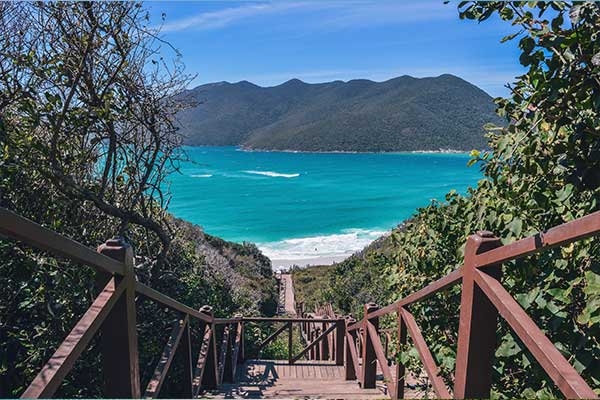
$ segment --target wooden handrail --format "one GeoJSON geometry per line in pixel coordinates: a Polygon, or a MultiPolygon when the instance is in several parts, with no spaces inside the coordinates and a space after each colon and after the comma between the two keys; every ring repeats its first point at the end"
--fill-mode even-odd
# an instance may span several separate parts
{"type": "MultiPolygon", "coordinates": [[[[465,376],[465,371],[469,362],[468,356],[464,353],[465,344],[470,340],[479,341],[480,337],[470,335],[471,323],[463,323],[463,318],[475,318],[469,310],[463,317],[463,311],[471,309],[462,303],[473,301],[472,295],[465,296],[465,282],[474,282],[518,336],[565,396],[569,398],[599,398],[589,386],[500,283],[500,264],[536,253],[549,248],[568,244],[600,233],[600,211],[555,227],[548,230],[503,246],[489,233],[483,232],[469,238],[471,248],[476,250],[474,254],[465,254],[465,263],[456,270],[413,293],[384,307],[364,314],[363,320],[347,325],[347,338],[350,332],[367,329],[371,342],[362,345],[372,346],[386,378],[388,372],[383,364],[385,357],[378,336],[379,330],[374,328],[370,321],[391,313],[398,313],[400,317],[399,323],[405,324],[438,397],[450,397],[450,393],[438,373],[439,370],[422,336],[414,318],[404,307],[425,299],[458,283],[464,282],[461,303],[461,321],[459,331],[459,347],[457,355],[457,379],[462,379],[454,394],[457,398],[468,397],[489,397],[490,384],[486,383],[480,378],[491,371],[475,371],[477,376],[465,376]],[[483,270],[493,267],[495,272],[490,275],[483,270]],[[473,380],[478,380],[475,386],[473,380]]],[[[486,354],[475,354],[474,357],[493,357],[493,349],[486,349],[486,354]]],[[[391,397],[396,398],[401,391],[394,392],[394,385],[388,385],[391,397]]],[[[491,368],[491,360],[483,362],[484,369],[491,368]]],[[[486,339],[479,346],[490,346],[494,344],[486,339]]],[[[488,336],[493,334],[492,327],[488,325],[488,336]]],[[[493,323],[493,319],[486,323],[493,323]]]]}
{"type": "MultiPolygon", "coordinates": [[[[387,383],[392,383],[393,381],[391,371],[388,365],[387,361],[380,338],[378,332],[377,328],[369,321],[367,321],[367,333],[373,343],[375,354],[381,368],[384,378],[387,383]]],[[[397,397],[395,385],[387,385],[389,393],[391,394],[390,397],[395,398],[397,397]]]]}
{"type": "Polygon", "coordinates": [[[173,359],[177,351],[178,346],[183,336],[184,331],[189,321],[189,316],[186,315],[184,319],[179,320],[175,322],[170,336],[164,349],[160,359],[156,367],[153,375],[146,388],[144,396],[146,398],[156,398],[159,394],[170,367],[173,359]]]}
{"type": "Polygon", "coordinates": [[[125,272],[125,267],[123,263],[101,254],[80,243],[59,234],[32,221],[4,208],[0,207],[0,234],[5,236],[11,239],[20,241],[28,245],[44,251],[47,251],[56,256],[63,257],[108,273],[124,276],[125,272]]]}
{"type": "Polygon", "coordinates": [[[567,398],[592,398],[597,397],[591,389],[570,363],[566,360],[542,331],[498,281],[481,271],[476,271],[475,280],[479,286],[496,307],[501,315],[507,322],[554,382],[567,398]]]}
{"type": "Polygon", "coordinates": [[[351,361],[353,365],[353,374],[349,374],[352,376],[345,378],[354,380],[357,376],[361,376],[361,373],[358,355],[354,339],[351,332],[346,332],[346,345],[348,348],[350,354],[351,360],[346,360],[346,364],[351,361]]]}
{"type": "Polygon", "coordinates": [[[291,363],[293,363],[297,361],[301,358],[312,348],[318,344],[322,341],[336,328],[336,324],[333,324],[323,332],[313,341],[307,346],[298,354],[292,358],[291,363]]]}
{"type": "Polygon", "coordinates": [[[600,211],[598,211],[575,220],[559,225],[548,230],[495,249],[488,251],[477,256],[475,262],[477,267],[482,267],[488,265],[497,264],[531,255],[552,247],[563,246],[600,233],[600,211]]]}
{"type": "MultiPolygon", "coordinates": [[[[294,323],[305,322],[334,322],[336,321],[331,319],[325,318],[291,318],[283,317],[279,318],[275,317],[242,317],[243,322],[269,322],[273,323],[284,322],[290,322],[294,323]]],[[[229,321],[227,320],[215,319],[215,323],[222,321],[229,321]]]]}
{"type": "Polygon", "coordinates": [[[258,346],[258,350],[259,352],[264,348],[283,332],[287,329],[288,329],[288,324],[286,323],[279,328],[263,341],[260,342],[258,346]]]}
{"type": "Polygon", "coordinates": [[[451,397],[451,396],[443,380],[439,374],[439,368],[436,364],[434,359],[420,331],[412,314],[402,308],[400,310],[401,316],[413,341],[415,347],[423,364],[425,370],[430,380],[438,398],[446,399],[451,397]]]}
{"type": "MultiPolygon", "coordinates": [[[[562,246],[600,233],[600,211],[553,228],[546,231],[485,252],[476,256],[475,263],[478,268],[494,264],[502,263],[530,255],[552,247],[562,246]]],[[[373,318],[396,312],[399,307],[405,307],[412,303],[423,300],[440,291],[444,290],[453,285],[459,283],[462,278],[462,266],[452,272],[402,299],[383,307],[376,312],[369,315],[373,318]]],[[[353,330],[362,325],[364,321],[360,321],[347,328],[353,330]]]]}
{"type": "Polygon", "coordinates": [[[213,318],[212,322],[216,325],[233,324],[237,323],[243,320],[243,318],[241,317],[235,317],[233,318],[213,318]]]}
{"type": "Polygon", "coordinates": [[[213,318],[181,303],[142,283],[136,281],[135,288],[136,292],[164,306],[183,313],[195,318],[209,323],[213,322],[213,318]]]}
{"type": "Polygon", "coordinates": [[[193,376],[192,385],[192,391],[193,397],[197,397],[199,395],[206,370],[209,363],[209,358],[211,354],[212,349],[211,348],[213,341],[213,332],[211,327],[208,324],[205,328],[202,342],[201,347],[196,364],[193,376]]]}
{"type": "Polygon", "coordinates": [[[124,282],[117,286],[114,277],[108,283],[53,355],[22,395],[21,398],[45,398],[52,397],[64,378],[71,369],[78,358],[87,346],[125,289],[124,282]]]}

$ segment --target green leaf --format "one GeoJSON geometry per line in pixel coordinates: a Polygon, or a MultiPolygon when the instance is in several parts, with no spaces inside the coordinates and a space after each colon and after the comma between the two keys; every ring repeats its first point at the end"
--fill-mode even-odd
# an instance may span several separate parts
{"type": "Polygon", "coordinates": [[[503,37],[500,42],[503,43],[511,40],[518,36],[521,32],[517,32],[503,37]]]}
{"type": "Polygon", "coordinates": [[[585,271],[585,279],[586,285],[583,291],[588,296],[600,296],[600,275],[592,271],[585,271]]]}
{"type": "Polygon", "coordinates": [[[558,288],[553,288],[555,289],[549,289],[545,292],[547,293],[555,300],[565,304],[568,304],[570,300],[566,294],[567,290],[562,289],[558,288]]]}
{"type": "Polygon", "coordinates": [[[523,50],[524,54],[529,54],[534,49],[535,45],[535,40],[530,37],[525,37],[521,39],[519,43],[519,47],[523,50]]]}
{"type": "Polygon", "coordinates": [[[568,199],[572,195],[573,191],[573,185],[571,184],[566,184],[563,188],[556,192],[556,200],[562,203],[563,202],[568,199]]]}
{"type": "Polygon", "coordinates": [[[509,231],[512,232],[515,237],[520,237],[522,231],[523,223],[521,219],[517,217],[514,217],[508,226],[509,231]]]}
{"type": "Polygon", "coordinates": [[[536,299],[540,292],[540,289],[541,288],[537,287],[532,290],[526,293],[519,294],[515,295],[515,298],[520,305],[526,310],[530,307],[534,300],[536,299]]]}
{"type": "Polygon", "coordinates": [[[510,357],[515,355],[521,352],[522,350],[514,340],[510,336],[508,340],[503,340],[498,348],[495,353],[497,357],[510,357]]]}

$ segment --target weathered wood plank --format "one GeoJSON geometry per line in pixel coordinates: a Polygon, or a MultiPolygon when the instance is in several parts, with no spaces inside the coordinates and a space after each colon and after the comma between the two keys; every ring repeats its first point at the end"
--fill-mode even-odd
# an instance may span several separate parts
{"type": "Polygon", "coordinates": [[[115,288],[115,279],[112,278],[69,334],[23,394],[22,398],[45,398],[52,397],[54,393],[79,356],[87,346],[112,308],[124,291],[126,285],[122,283],[115,288]]]}
{"type": "Polygon", "coordinates": [[[344,371],[343,366],[338,366],[332,361],[307,361],[289,366],[286,360],[273,361],[269,360],[248,360],[245,365],[240,366],[240,378],[237,384],[223,385],[220,390],[220,394],[213,395],[209,398],[235,398],[240,397],[263,398],[332,398],[355,399],[380,399],[386,397],[380,389],[361,389],[356,381],[344,381],[344,371]],[[263,372],[272,371],[267,375],[263,372]]]}
{"type": "Polygon", "coordinates": [[[189,317],[185,315],[185,318],[180,320],[175,323],[169,338],[153,374],[152,378],[148,384],[143,397],[146,398],[156,398],[159,394],[177,349],[186,327],[189,321],[189,317]]]}

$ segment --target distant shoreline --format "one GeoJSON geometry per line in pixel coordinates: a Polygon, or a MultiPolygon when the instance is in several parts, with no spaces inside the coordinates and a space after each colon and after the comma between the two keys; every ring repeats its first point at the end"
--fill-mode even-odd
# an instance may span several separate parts
{"type": "Polygon", "coordinates": [[[283,153],[330,154],[463,154],[467,155],[470,154],[470,150],[445,149],[431,150],[393,151],[359,151],[337,150],[304,150],[282,149],[268,149],[252,148],[241,146],[223,146],[201,145],[186,145],[189,147],[195,147],[199,148],[206,147],[231,147],[235,148],[239,151],[248,152],[264,152],[283,153]]]}

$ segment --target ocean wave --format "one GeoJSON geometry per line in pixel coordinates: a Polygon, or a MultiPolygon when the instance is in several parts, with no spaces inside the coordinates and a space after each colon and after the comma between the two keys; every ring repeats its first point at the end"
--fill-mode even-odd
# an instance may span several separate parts
{"type": "Polygon", "coordinates": [[[213,176],[212,174],[193,174],[189,176],[193,178],[209,178],[213,176]]]}
{"type": "Polygon", "coordinates": [[[362,249],[373,241],[386,234],[388,231],[360,229],[345,229],[340,233],[336,234],[287,239],[275,242],[259,243],[258,246],[263,253],[272,260],[306,260],[321,257],[332,257],[349,256],[362,249]]]}
{"type": "Polygon", "coordinates": [[[273,177],[294,178],[300,176],[300,173],[290,173],[292,174],[281,173],[270,171],[263,171],[249,170],[245,170],[244,173],[273,177]]]}

